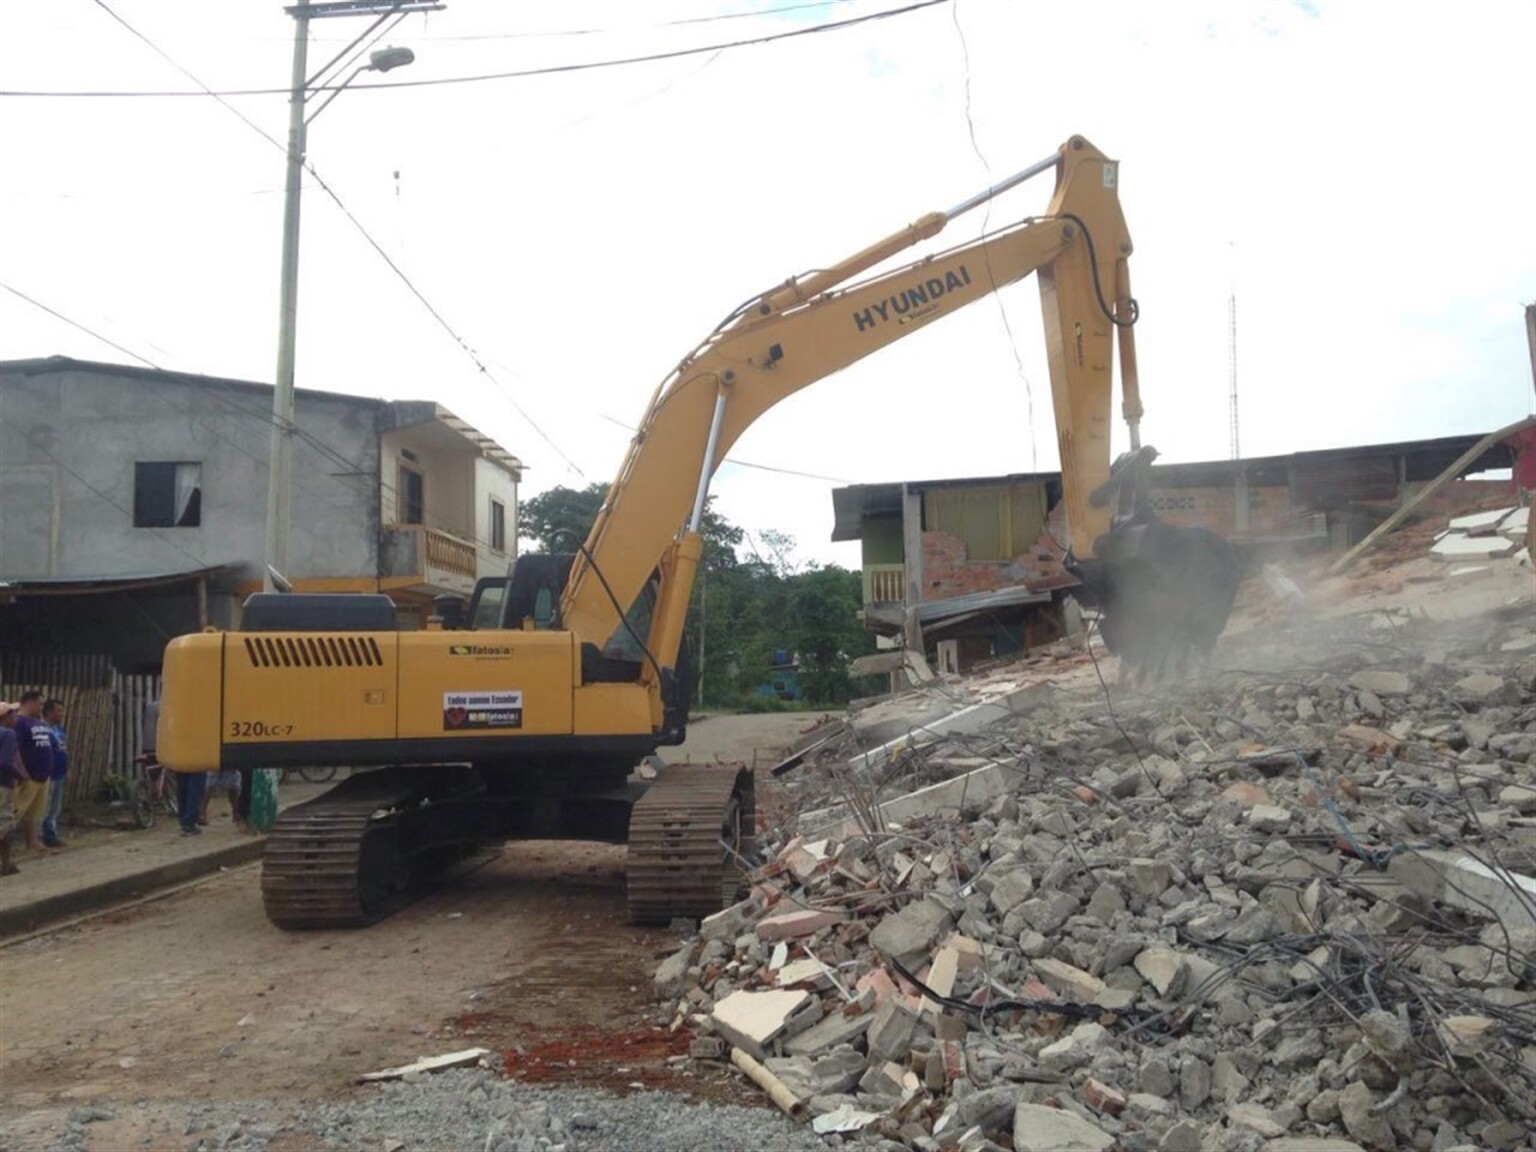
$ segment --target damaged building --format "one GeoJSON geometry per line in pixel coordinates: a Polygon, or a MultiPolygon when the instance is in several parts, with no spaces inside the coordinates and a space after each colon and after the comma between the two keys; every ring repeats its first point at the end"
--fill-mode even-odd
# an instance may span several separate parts
{"type": "MultiPolygon", "coordinates": [[[[924,650],[938,671],[955,672],[1053,642],[1079,626],[1070,593],[1076,582],[1065,567],[1061,474],[1042,472],[995,477],[906,481],[834,488],[834,541],[859,541],[862,550],[863,616],[867,628],[891,639],[919,630],[924,650]]],[[[1524,441],[1515,436],[1489,444],[1465,459],[1487,437],[1461,436],[1222,461],[1153,465],[1151,510],[1170,524],[1206,527],[1235,542],[1249,562],[1348,548],[1454,466],[1455,476],[1421,508],[1427,513],[1513,492],[1514,478],[1477,479],[1479,474],[1513,469],[1524,441]]]]}

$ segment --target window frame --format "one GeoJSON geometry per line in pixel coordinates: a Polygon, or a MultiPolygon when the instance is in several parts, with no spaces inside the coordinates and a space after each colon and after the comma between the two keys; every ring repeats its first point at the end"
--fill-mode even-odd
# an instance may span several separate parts
{"type": "Polygon", "coordinates": [[[135,460],[134,465],[132,523],[135,528],[158,530],[169,528],[201,528],[201,511],[203,500],[203,462],[199,460],[135,460]],[[177,483],[179,469],[196,468],[196,478],[181,514],[177,515],[177,483]],[[168,495],[168,512],[158,514],[147,506],[153,501],[162,503],[168,495]],[[152,479],[151,469],[158,473],[158,479],[152,479]]]}
{"type": "Polygon", "coordinates": [[[401,524],[425,525],[425,474],[420,468],[401,459],[398,466],[396,512],[396,521],[401,524]],[[411,516],[410,501],[410,483],[407,477],[414,477],[418,486],[419,505],[414,520],[411,516]]]}
{"type": "Polygon", "coordinates": [[[489,541],[491,550],[498,555],[506,555],[506,504],[495,496],[489,496],[489,541]]]}

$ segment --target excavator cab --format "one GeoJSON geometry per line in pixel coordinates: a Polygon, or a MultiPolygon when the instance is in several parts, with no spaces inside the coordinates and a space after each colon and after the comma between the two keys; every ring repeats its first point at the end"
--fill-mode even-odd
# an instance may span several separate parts
{"type": "Polygon", "coordinates": [[[561,595],[569,575],[574,555],[562,553],[527,553],[516,558],[507,576],[481,578],[477,583],[464,616],[471,630],[520,629],[548,630],[559,627],[558,610],[561,595]]]}

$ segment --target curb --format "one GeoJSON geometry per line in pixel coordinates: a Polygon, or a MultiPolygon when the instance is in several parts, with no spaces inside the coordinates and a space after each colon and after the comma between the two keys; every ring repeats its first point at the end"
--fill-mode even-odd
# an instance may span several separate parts
{"type": "Polygon", "coordinates": [[[0,907],[0,938],[31,932],[52,923],[68,919],[102,907],[151,894],[157,890],[258,859],[264,850],[266,837],[260,836],[232,845],[77,889],[18,905],[0,907]]]}

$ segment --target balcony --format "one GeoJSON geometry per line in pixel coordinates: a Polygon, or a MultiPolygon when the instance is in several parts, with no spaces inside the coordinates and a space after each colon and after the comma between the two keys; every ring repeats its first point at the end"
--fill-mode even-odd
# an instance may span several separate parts
{"type": "Polygon", "coordinates": [[[863,570],[863,600],[865,604],[884,603],[904,603],[906,599],[905,564],[866,565],[863,570]]]}
{"type": "Polygon", "coordinates": [[[380,556],[381,575],[399,589],[433,595],[449,593],[469,596],[473,591],[477,576],[477,555],[474,543],[448,533],[421,525],[404,524],[387,526],[382,530],[380,556]]]}

